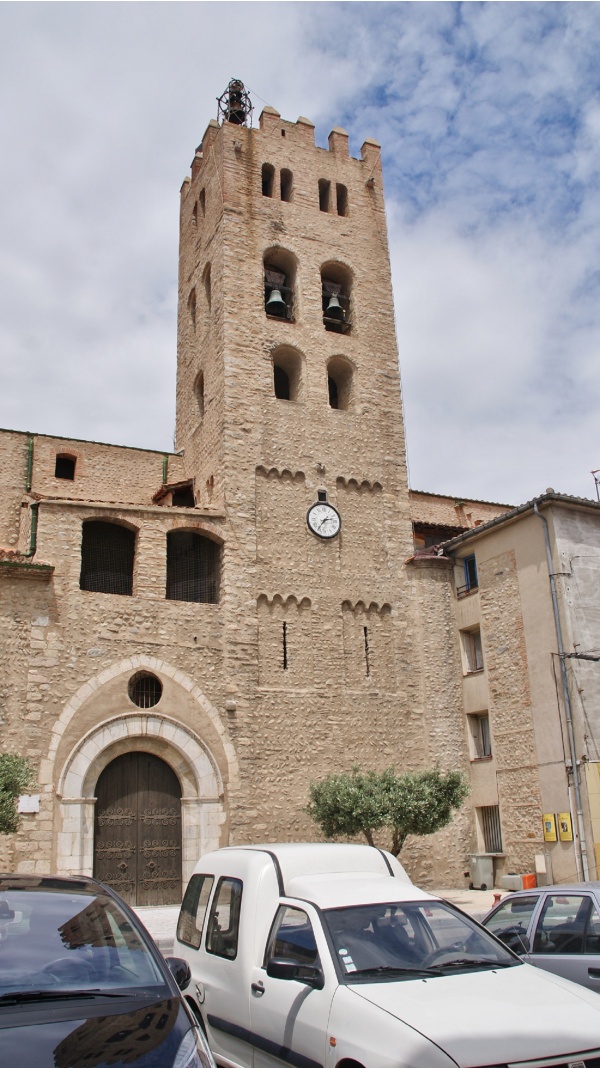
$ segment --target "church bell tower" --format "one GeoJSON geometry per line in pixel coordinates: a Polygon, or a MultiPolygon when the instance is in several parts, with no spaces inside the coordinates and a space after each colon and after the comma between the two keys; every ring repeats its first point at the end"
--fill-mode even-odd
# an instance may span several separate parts
{"type": "Polygon", "coordinates": [[[221,647],[228,725],[240,768],[239,781],[228,788],[232,841],[314,835],[304,811],[308,780],[358,764],[385,768],[407,747],[403,718],[410,686],[405,637],[410,611],[405,562],[412,549],[400,390],[379,144],[367,139],[357,160],[349,155],[347,132],[334,127],[325,149],[315,146],[314,125],[306,118],[286,122],[273,107],[266,107],[253,128],[251,102],[242,83],[233,81],[219,100],[219,118],[209,123],[181,193],[176,449],[184,450],[186,471],[193,480],[196,505],[220,532],[220,582],[214,640],[221,647]]]}

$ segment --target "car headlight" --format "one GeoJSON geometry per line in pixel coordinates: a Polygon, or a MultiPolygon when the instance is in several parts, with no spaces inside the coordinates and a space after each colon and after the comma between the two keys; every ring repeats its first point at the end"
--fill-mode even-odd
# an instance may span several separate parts
{"type": "Polygon", "coordinates": [[[215,1062],[205,1037],[200,1028],[192,1027],[185,1035],[180,1045],[173,1063],[173,1068],[216,1068],[215,1062]]]}

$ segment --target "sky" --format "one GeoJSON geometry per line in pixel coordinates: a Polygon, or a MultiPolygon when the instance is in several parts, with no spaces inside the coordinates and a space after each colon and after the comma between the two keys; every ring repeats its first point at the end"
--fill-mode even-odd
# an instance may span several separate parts
{"type": "Polygon", "coordinates": [[[600,468],[600,3],[166,2],[0,2],[0,427],[163,450],[173,448],[179,189],[220,94],[233,76],[249,88],[257,116],[267,103],[292,122],[303,114],[315,122],[317,144],[324,146],[334,124],[348,129],[353,156],[367,136],[381,141],[410,478],[413,489],[516,505],[547,490],[596,499],[593,469],[600,468]]]}

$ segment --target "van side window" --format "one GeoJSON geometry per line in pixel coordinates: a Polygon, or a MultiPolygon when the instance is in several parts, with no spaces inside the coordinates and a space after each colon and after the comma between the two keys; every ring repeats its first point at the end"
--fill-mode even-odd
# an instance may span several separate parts
{"type": "Polygon", "coordinates": [[[240,912],[242,893],[242,882],[237,879],[221,876],[213,899],[207,924],[206,949],[209,953],[229,959],[235,959],[237,954],[240,912]]]}
{"type": "Polygon", "coordinates": [[[179,916],[177,928],[177,939],[195,949],[200,947],[204,921],[208,903],[214,880],[212,875],[193,874],[191,878],[184,896],[179,916]]]}
{"type": "Polygon", "coordinates": [[[313,929],[307,914],[303,910],[281,905],[275,918],[267,946],[264,963],[264,968],[272,958],[283,958],[294,961],[299,965],[319,965],[317,947],[313,929]]]}

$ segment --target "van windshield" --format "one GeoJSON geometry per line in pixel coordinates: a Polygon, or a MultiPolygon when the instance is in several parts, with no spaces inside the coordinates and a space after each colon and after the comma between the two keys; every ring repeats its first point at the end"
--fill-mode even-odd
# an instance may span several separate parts
{"type": "Polygon", "coordinates": [[[519,958],[490,937],[465,915],[440,901],[371,904],[326,910],[324,914],[340,972],[346,981],[403,979],[425,975],[446,975],[453,972],[516,966],[522,963],[519,958]]]}

